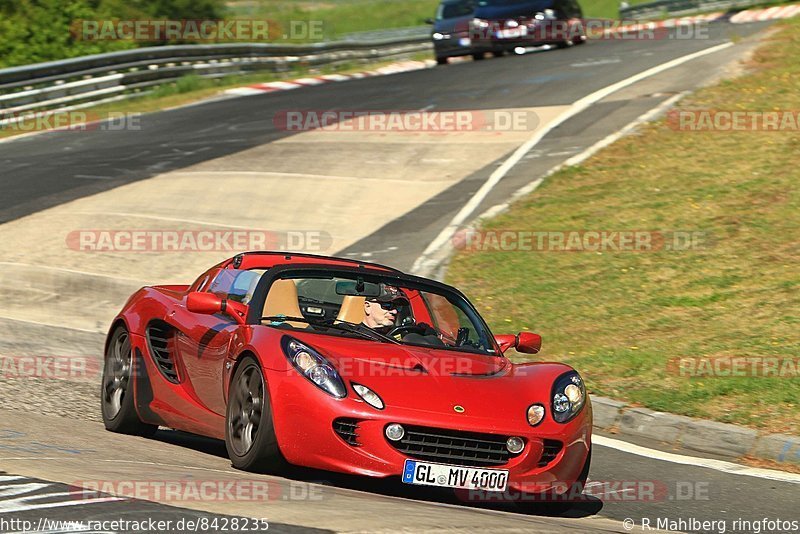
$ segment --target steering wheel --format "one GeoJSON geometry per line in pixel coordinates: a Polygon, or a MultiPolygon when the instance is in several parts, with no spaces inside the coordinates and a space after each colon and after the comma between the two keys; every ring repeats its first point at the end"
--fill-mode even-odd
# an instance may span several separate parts
{"type": "Polygon", "coordinates": [[[404,335],[408,333],[415,332],[420,334],[424,334],[425,328],[415,324],[409,325],[401,325],[396,327],[389,331],[386,335],[390,337],[393,337],[399,334],[404,335]]]}

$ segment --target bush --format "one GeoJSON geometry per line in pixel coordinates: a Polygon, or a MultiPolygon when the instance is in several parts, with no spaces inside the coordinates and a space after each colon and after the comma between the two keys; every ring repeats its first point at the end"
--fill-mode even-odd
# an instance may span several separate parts
{"type": "Polygon", "coordinates": [[[218,19],[224,16],[223,0],[0,0],[0,67],[15,66],[125,49],[134,48],[143,44],[131,41],[85,41],[80,38],[80,20],[141,19],[218,19]]]}

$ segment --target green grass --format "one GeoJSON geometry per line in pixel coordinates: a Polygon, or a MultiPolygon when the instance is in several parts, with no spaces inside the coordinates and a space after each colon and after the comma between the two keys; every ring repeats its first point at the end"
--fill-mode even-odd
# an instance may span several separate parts
{"type": "MultiPolygon", "coordinates": [[[[585,18],[591,18],[614,19],[619,18],[619,0],[583,0],[578,2],[581,6],[585,18]]],[[[649,0],[627,0],[631,6],[648,2],[649,0]]]]}
{"type": "MultiPolygon", "coordinates": [[[[290,26],[290,21],[319,21],[322,32],[322,40],[334,40],[349,33],[424,25],[424,19],[434,16],[439,0],[330,0],[324,1],[286,0],[245,0],[229,3],[230,14],[239,18],[255,18],[275,21],[285,33],[290,26]]],[[[304,40],[300,30],[298,41],[304,40]]]]}
{"type": "MultiPolygon", "coordinates": [[[[498,334],[528,329],[544,335],[542,359],[564,361],[581,370],[592,392],[652,408],[791,434],[800,434],[800,377],[691,378],[677,374],[669,365],[672,358],[733,356],[799,358],[798,327],[800,323],[800,197],[800,132],[688,132],[672,129],[664,119],[642,128],[638,134],[620,140],[583,164],[551,175],[540,189],[485,225],[486,229],[541,230],[693,230],[707,233],[707,245],[696,250],[644,252],[461,252],[453,258],[447,281],[467,291],[498,334]]],[[[754,55],[748,75],[701,90],[679,104],[678,109],[758,110],[796,110],[800,95],[800,20],[791,20],[754,55]]]]}
{"type": "MultiPolygon", "coordinates": [[[[289,21],[321,21],[326,40],[336,39],[348,33],[423,25],[425,19],[435,15],[439,0],[326,0],[319,1],[297,0],[238,0],[228,4],[231,15],[237,17],[265,18],[278,22],[281,28],[289,28],[289,21]]],[[[580,2],[586,18],[619,18],[619,0],[584,0],[580,2]]],[[[647,0],[628,0],[631,5],[642,3],[647,0]]]]}

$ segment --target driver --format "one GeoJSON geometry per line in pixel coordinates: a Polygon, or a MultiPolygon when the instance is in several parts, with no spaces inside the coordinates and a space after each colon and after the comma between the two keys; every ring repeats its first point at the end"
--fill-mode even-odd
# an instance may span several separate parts
{"type": "MultiPolygon", "coordinates": [[[[394,329],[398,313],[399,306],[410,304],[401,290],[396,287],[382,284],[380,294],[376,297],[368,297],[364,304],[365,317],[361,324],[383,334],[387,334],[394,329]]],[[[437,335],[437,331],[425,323],[419,323],[412,328],[417,332],[411,331],[402,336],[403,342],[427,345],[444,345],[437,335]]]]}
{"type": "Polygon", "coordinates": [[[381,289],[380,294],[376,297],[369,297],[365,300],[364,307],[365,319],[362,321],[362,325],[370,328],[384,334],[391,330],[395,325],[398,313],[399,306],[408,304],[408,300],[404,295],[397,287],[385,285],[381,285],[381,289]]]}

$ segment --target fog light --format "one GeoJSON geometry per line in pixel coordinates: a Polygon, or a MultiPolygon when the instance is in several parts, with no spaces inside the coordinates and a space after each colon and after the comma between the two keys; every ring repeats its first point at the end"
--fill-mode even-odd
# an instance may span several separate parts
{"type": "Polygon", "coordinates": [[[531,426],[535,426],[539,424],[543,419],[545,414],[545,409],[543,405],[539,404],[534,404],[528,408],[527,415],[527,420],[531,426]]]}
{"type": "Polygon", "coordinates": [[[398,441],[402,439],[405,435],[405,431],[403,427],[399,424],[391,424],[386,427],[385,431],[386,437],[390,440],[394,441],[398,441]]]}
{"type": "Polygon", "coordinates": [[[524,447],[524,442],[522,438],[516,437],[509,437],[506,444],[508,451],[512,453],[512,454],[516,454],[522,451],[524,447]]]}

